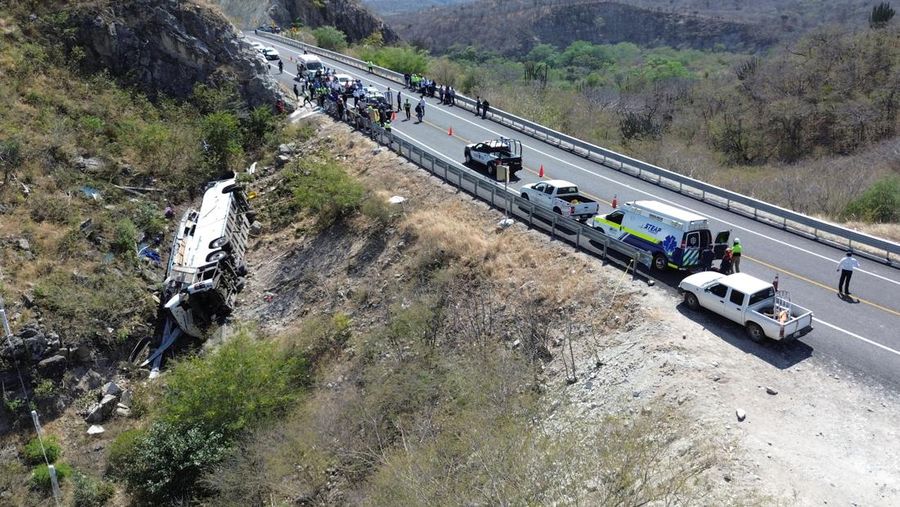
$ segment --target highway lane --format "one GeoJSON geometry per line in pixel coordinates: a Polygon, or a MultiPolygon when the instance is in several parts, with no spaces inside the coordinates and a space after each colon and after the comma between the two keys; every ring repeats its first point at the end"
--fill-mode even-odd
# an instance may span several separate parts
{"type": "MultiPolygon", "coordinates": [[[[731,229],[745,244],[744,271],[764,279],[772,279],[776,272],[780,273],[781,287],[791,291],[795,302],[813,309],[817,317],[816,330],[795,345],[775,347],[784,359],[775,358],[773,362],[790,365],[794,356],[813,355],[868,374],[886,383],[897,384],[900,379],[900,283],[897,269],[863,260],[864,272],[855,273],[852,290],[863,298],[861,303],[848,303],[838,298],[834,289],[836,282],[835,261],[843,255],[842,251],[720,209],[616,171],[523,135],[493,122],[477,118],[469,111],[437,105],[429,98],[425,124],[399,121],[394,124],[394,131],[428,150],[455,160],[461,160],[464,143],[502,136],[522,139],[526,169],[514,186],[539,180],[536,173],[539,165],[544,165],[546,177],[567,179],[578,183],[585,191],[607,202],[616,194],[620,202],[636,199],[653,199],[665,201],[710,216],[713,230],[731,229]],[[446,132],[451,126],[455,134],[451,136],[446,132]]],[[[327,65],[383,88],[390,86],[396,91],[398,85],[335,62],[327,61],[327,65]]],[[[282,81],[290,86],[295,64],[287,60],[282,81]]],[[[284,57],[297,54],[296,50],[268,40],[263,41],[278,48],[284,57]]],[[[740,331],[726,327],[726,334],[740,331]]]]}

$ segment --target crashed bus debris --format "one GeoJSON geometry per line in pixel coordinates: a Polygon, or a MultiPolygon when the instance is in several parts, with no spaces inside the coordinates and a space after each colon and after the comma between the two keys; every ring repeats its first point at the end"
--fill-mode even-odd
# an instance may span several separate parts
{"type": "Polygon", "coordinates": [[[160,297],[160,306],[155,349],[144,360],[140,359],[153,338],[145,339],[134,348],[131,359],[142,367],[150,366],[152,377],[158,373],[164,356],[183,334],[200,339],[212,324],[222,324],[232,311],[235,297],[244,287],[247,270],[244,260],[253,214],[243,188],[232,178],[210,183],[205,191],[200,209],[187,209],[180,222],[171,247],[165,278],[160,297]]]}

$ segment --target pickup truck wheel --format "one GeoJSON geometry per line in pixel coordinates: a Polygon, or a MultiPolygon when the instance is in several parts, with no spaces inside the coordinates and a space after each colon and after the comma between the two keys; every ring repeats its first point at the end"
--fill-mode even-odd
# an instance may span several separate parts
{"type": "Polygon", "coordinates": [[[465,159],[465,164],[471,164],[471,160],[472,161],[470,152],[467,150],[466,150],[464,155],[465,159]]]}
{"type": "Polygon", "coordinates": [[[554,207],[553,209],[554,213],[561,215],[562,215],[561,209],[557,207],[554,207]]]}
{"type": "Polygon", "coordinates": [[[526,201],[530,201],[529,200],[528,194],[524,193],[522,193],[521,196],[522,199],[526,201]]]}
{"type": "Polygon", "coordinates": [[[689,309],[696,311],[700,309],[699,301],[694,293],[688,292],[684,292],[684,300],[689,309]]]}
{"type": "Polygon", "coordinates": [[[761,327],[757,324],[749,321],[746,325],[746,329],[748,337],[754,342],[758,343],[764,340],[766,337],[761,327]]]}
{"type": "Polygon", "coordinates": [[[653,266],[655,270],[661,271],[665,271],[668,266],[668,262],[665,256],[661,254],[656,254],[653,258],[653,266]]]}

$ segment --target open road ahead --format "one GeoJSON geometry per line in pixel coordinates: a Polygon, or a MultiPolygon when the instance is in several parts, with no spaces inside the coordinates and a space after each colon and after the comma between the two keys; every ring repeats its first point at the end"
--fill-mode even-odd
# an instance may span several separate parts
{"type": "MultiPolygon", "coordinates": [[[[718,334],[736,347],[780,368],[786,368],[812,357],[894,388],[900,387],[900,270],[861,258],[862,269],[855,271],[851,284],[852,300],[838,297],[836,262],[844,255],[843,251],[721,209],[622,173],[525,135],[489,120],[483,120],[462,108],[437,105],[437,99],[427,99],[425,121],[421,124],[398,120],[393,125],[394,133],[427,151],[462,163],[464,144],[502,137],[522,140],[524,167],[511,187],[538,181],[538,168],[543,165],[546,179],[565,179],[578,184],[581,189],[601,202],[601,213],[608,213],[614,194],[620,202],[643,199],[662,201],[709,217],[712,232],[731,229],[731,238],[739,237],[744,246],[742,271],[769,281],[779,274],[780,288],[791,291],[793,301],[812,310],[815,316],[814,331],[793,343],[752,344],[744,335],[742,328],[716,318],[718,334]],[[452,126],[453,135],[447,135],[452,126]]],[[[270,72],[290,90],[297,70],[288,56],[297,57],[298,50],[271,40],[247,35],[248,40],[256,40],[279,51],[284,62],[284,73],[279,75],[276,62],[270,72]]],[[[390,86],[395,93],[401,85],[371,75],[350,66],[322,58],[326,66],[384,89],[390,86]]],[[[667,285],[674,288],[683,274],[669,273],[657,277],[667,285]]],[[[414,103],[420,96],[400,91],[414,103]]]]}

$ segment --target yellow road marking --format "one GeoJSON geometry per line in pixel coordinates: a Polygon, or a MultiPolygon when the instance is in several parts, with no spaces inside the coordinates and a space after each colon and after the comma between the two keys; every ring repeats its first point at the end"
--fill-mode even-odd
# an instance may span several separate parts
{"type": "MultiPolygon", "coordinates": [[[[806,282],[826,290],[833,293],[837,293],[837,290],[829,286],[803,276],[765,262],[755,258],[744,255],[744,258],[751,261],[792,277],[806,282]]],[[[862,303],[896,316],[900,316],[900,312],[870,301],[857,297],[856,299],[862,303]]],[[[602,202],[609,206],[613,206],[611,202],[586,192],[581,191],[587,196],[600,202],[602,202]]],[[[527,167],[523,163],[523,170],[540,177],[538,171],[527,167]]],[[[422,122],[440,131],[445,129],[427,121],[422,122]]],[[[468,144],[473,142],[455,134],[452,136],[457,138],[468,144]]],[[[545,169],[545,178],[547,178],[546,173],[545,169]]]]}

